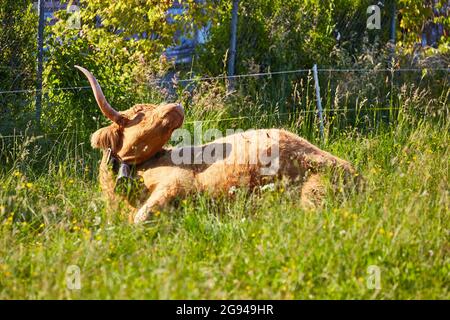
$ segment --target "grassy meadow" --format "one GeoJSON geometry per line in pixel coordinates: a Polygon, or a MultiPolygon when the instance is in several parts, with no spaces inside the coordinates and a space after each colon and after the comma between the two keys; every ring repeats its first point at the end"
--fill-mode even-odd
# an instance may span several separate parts
{"type": "MultiPolygon", "coordinates": [[[[360,131],[357,126],[332,131],[333,121],[327,121],[325,142],[320,142],[316,133],[308,137],[324,149],[353,163],[365,180],[364,191],[349,193],[328,193],[323,208],[308,211],[300,206],[298,189],[280,184],[274,189],[252,194],[240,189],[233,198],[211,199],[206,193],[182,200],[177,205],[159,214],[145,226],[130,225],[119,218],[119,212],[108,212],[97,181],[99,153],[91,149],[87,139],[89,132],[81,137],[69,132],[60,136],[27,138],[17,137],[1,143],[2,165],[0,173],[0,299],[373,299],[448,299],[450,238],[449,201],[449,169],[450,149],[447,93],[441,100],[429,100],[424,114],[417,117],[410,100],[402,101],[396,113],[396,120],[388,124],[381,122],[370,130],[360,131]],[[67,269],[72,265],[79,267],[81,279],[79,291],[70,289],[67,284],[67,269]],[[370,287],[370,266],[377,266],[380,272],[380,288],[370,287]],[[438,118],[433,112],[434,108],[443,111],[438,118]]],[[[241,122],[225,123],[220,125],[245,128],[284,127],[305,136],[304,124],[309,119],[287,117],[274,119],[255,109],[247,112],[248,117],[241,122]]],[[[231,115],[203,108],[188,110],[185,127],[191,127],[193,120],[212,120],[204,125],[213,128],[216,120],[231,115]]]]}

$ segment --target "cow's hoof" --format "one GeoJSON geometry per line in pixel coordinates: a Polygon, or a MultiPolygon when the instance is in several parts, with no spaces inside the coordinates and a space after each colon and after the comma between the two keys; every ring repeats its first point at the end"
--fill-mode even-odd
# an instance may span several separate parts
{"type": "Polygon", "coordinates": [[[150,216],[150,214],[149,210],[145,204],[143,207],[141,207],[137,213],[134,218],[134,224],[139,224],[149,220],[150,216]]]}

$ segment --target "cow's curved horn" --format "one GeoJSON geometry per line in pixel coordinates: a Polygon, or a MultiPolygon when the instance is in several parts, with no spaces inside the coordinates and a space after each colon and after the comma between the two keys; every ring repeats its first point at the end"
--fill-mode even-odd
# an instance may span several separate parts
{"type": "Polygon", "coordinates": [[[123,116],[113,108],[111,106],[107,101],[96,78],[86,69],[77,65],[75,65],[76,68],[83,72],[88,79],[93,91],[96,100],[103,114],[109,119],[117,124],[121,124],[123,120],[123,116]]]}

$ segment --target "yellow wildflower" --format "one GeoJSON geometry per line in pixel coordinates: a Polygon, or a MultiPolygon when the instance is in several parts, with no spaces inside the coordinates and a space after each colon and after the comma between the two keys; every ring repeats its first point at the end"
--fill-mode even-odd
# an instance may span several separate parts
{"type": "Polygon", "coordinates": [[[12,224],[13,219],[13,215],[9,216],[6,220],[5,224],[8,225],[12,224]]]}

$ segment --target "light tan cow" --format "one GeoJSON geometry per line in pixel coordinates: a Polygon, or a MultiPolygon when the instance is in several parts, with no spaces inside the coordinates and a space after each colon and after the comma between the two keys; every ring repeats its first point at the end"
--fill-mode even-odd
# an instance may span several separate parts
{"type": "Polygon", "coordinates": [[[177,197],[184,197],[197,192],[207,191],[213,196],[225,193],[236,187],[254,188],[283,177],[299,188],[299,201],[306,205],[313,205],[319,203],[324,193],[323,172],[328,168],[341,173],[350,178],[356,173],[349,163],[322,150],[300,137],[287,131],[278,129],[264,129],[248,131],[227,136],[204,145],[174,148],[164,148],[174,130],[182,126],[184,118],[184,111],[182,105],[176,103],[156,105],[148,104],[139,104],[123,112],[116,111],[107,102],[95,77],[87,69],[77,66],[88,78],[98,104],[104,115],[114,123],[96,131],[91,138],[92,147],[104,150],[100,168],[100,184],[112,204],[117,202],[119,196],[115,190],[117,173],[110,164],[112,158],[124,163],[135,166],[135,175],[144,182],[133,201],[128,197],[122,197],[129,204],[131,211],[128,218],[136,223],[148,220],[154,212],[161,210],[177,197]]]}

